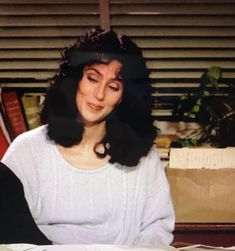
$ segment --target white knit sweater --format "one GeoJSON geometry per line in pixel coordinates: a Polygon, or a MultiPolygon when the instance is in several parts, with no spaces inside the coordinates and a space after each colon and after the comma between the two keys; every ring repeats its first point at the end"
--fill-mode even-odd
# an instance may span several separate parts
{"type": "Polygon", "coordinates": [[[42,126],[18,136],[10,146],[2,161],[19,177],[23,184],[26,198],[35,221],[43,233],[55,244],[108,244],[131,245],[169,245],[172,240],[172,233],[174,226],[174,215],[168,182],[156,151],[153,147],[147,156],[142,158],[137,167],[127,167],[109,163],[98,169],[94,170],[78,169],[73,167],[65,161],[58,151],[56,145],[46,137],[46,127],[42,126]]]}

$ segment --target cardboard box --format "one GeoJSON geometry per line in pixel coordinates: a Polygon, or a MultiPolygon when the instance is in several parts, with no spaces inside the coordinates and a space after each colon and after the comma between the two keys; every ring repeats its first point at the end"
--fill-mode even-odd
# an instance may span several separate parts
{"type": "Polygon", "coordinates": [[[203,168],[211,169],[231,168],[235,168],[235,147],[220,148],[204,147],[196,148],[198,147],[190,148],[184,147],[186,148],[171,148],[169,156],[169,167],[174,168],[186,169],[203,168]]]}
{"type": "Polygon", "coordinates": [[[169,181],[176,214],[176,222],[179,223],[216,223],[235,223],[235,168],[209,169],[204,168],[200,169],[187,169],[167,168],[166,171],[169,181]]]}

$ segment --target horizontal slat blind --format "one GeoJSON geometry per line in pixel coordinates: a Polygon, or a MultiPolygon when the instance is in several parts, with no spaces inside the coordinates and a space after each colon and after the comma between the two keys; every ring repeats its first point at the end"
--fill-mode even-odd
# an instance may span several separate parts
{"type": "Polygon", "coordinates": [[[48,86],[48,79],[53,76],[58,66],[58,62],[61,52],[65,46],[69,46],[75,40],[77,36],[83,34],[91,27],[100,25],[99,0],[88,0],[84,1],[70,0],[0,0],[0,87],[40,87],[44,88],[48,86]]]}
{"type": "MultiPolygon", "coordinates": [[[[151,71],[151,77],[154,81],[156,104],[152,114],[160,120],[172,120],[172,110],[176,101],[182,95],[186,93],[193,93],[195,89],[199,84],[199,80],[203,72],[208,68],[212,66],[220,66],[223,70],[224,81],[235,81],[235,1],[229,0],[218,0],[214,1],[210,0],[153,0],[145,1],[131,0],[127,1],[115,0],[111,0],[111,28],[125,34],[129,34],[143,50],[144,56],[146,57],[148,66],[151,71]]],[[[221,84],[221,94],[228,92],[225,85],[221,84]]]]}
{"type": "MultiPolygon", "coordinates": [[[[200,76],[209,66],[219,66],[223,68],[225,81],[235,81],[235,0],[110,0],[110,21],[111,27],[121,33],[130,35],[143,50],[148,66],[151,71],[151,77],[154,81],[156,104],[153,113],[159,120],[172,120],[171,114],[175,101],[182,95],[189,92],[193,92],[198,85],[200,76]]],[[[99,0],[0,0],[0,86],[17,87],[47,87],[48,79],[53,76],[58,65],[58,60],[60,56],[60,51],[74,41],[77,35],[84,34],[91,26],[100,25],[99,0]]],[[[220,90],[226,94],[226,86],[220,90]]]]}

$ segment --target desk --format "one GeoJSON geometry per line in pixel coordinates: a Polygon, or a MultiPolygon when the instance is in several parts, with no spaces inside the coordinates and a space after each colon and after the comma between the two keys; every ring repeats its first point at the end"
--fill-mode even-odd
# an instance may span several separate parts
{"type": "Polygon", "coordinates": [[[228,223],[224,224],[220,223],[176,223],[174,234],[174,239],[173,246],[178,246],[186,244],[188,245],[195,244],[201,244],[217,246],[225,246],[223,247],[235,246],[235,223],[228,223]]]}

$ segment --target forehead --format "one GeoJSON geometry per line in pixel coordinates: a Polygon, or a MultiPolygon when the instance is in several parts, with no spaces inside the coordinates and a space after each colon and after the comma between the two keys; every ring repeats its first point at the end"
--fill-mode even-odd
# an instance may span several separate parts
{"type": "Polygon", "coordinates": [[[84,68],[84,71],[91,70],[97,71],[97,73],[104,74],[104,73],[108,73],[112,74],[112,73],[116,75],[119,74],[122,67],[122,64],[117,60],[111,60],[109,61],[99,62],[88,65],[87,64],[84,68]]]}

